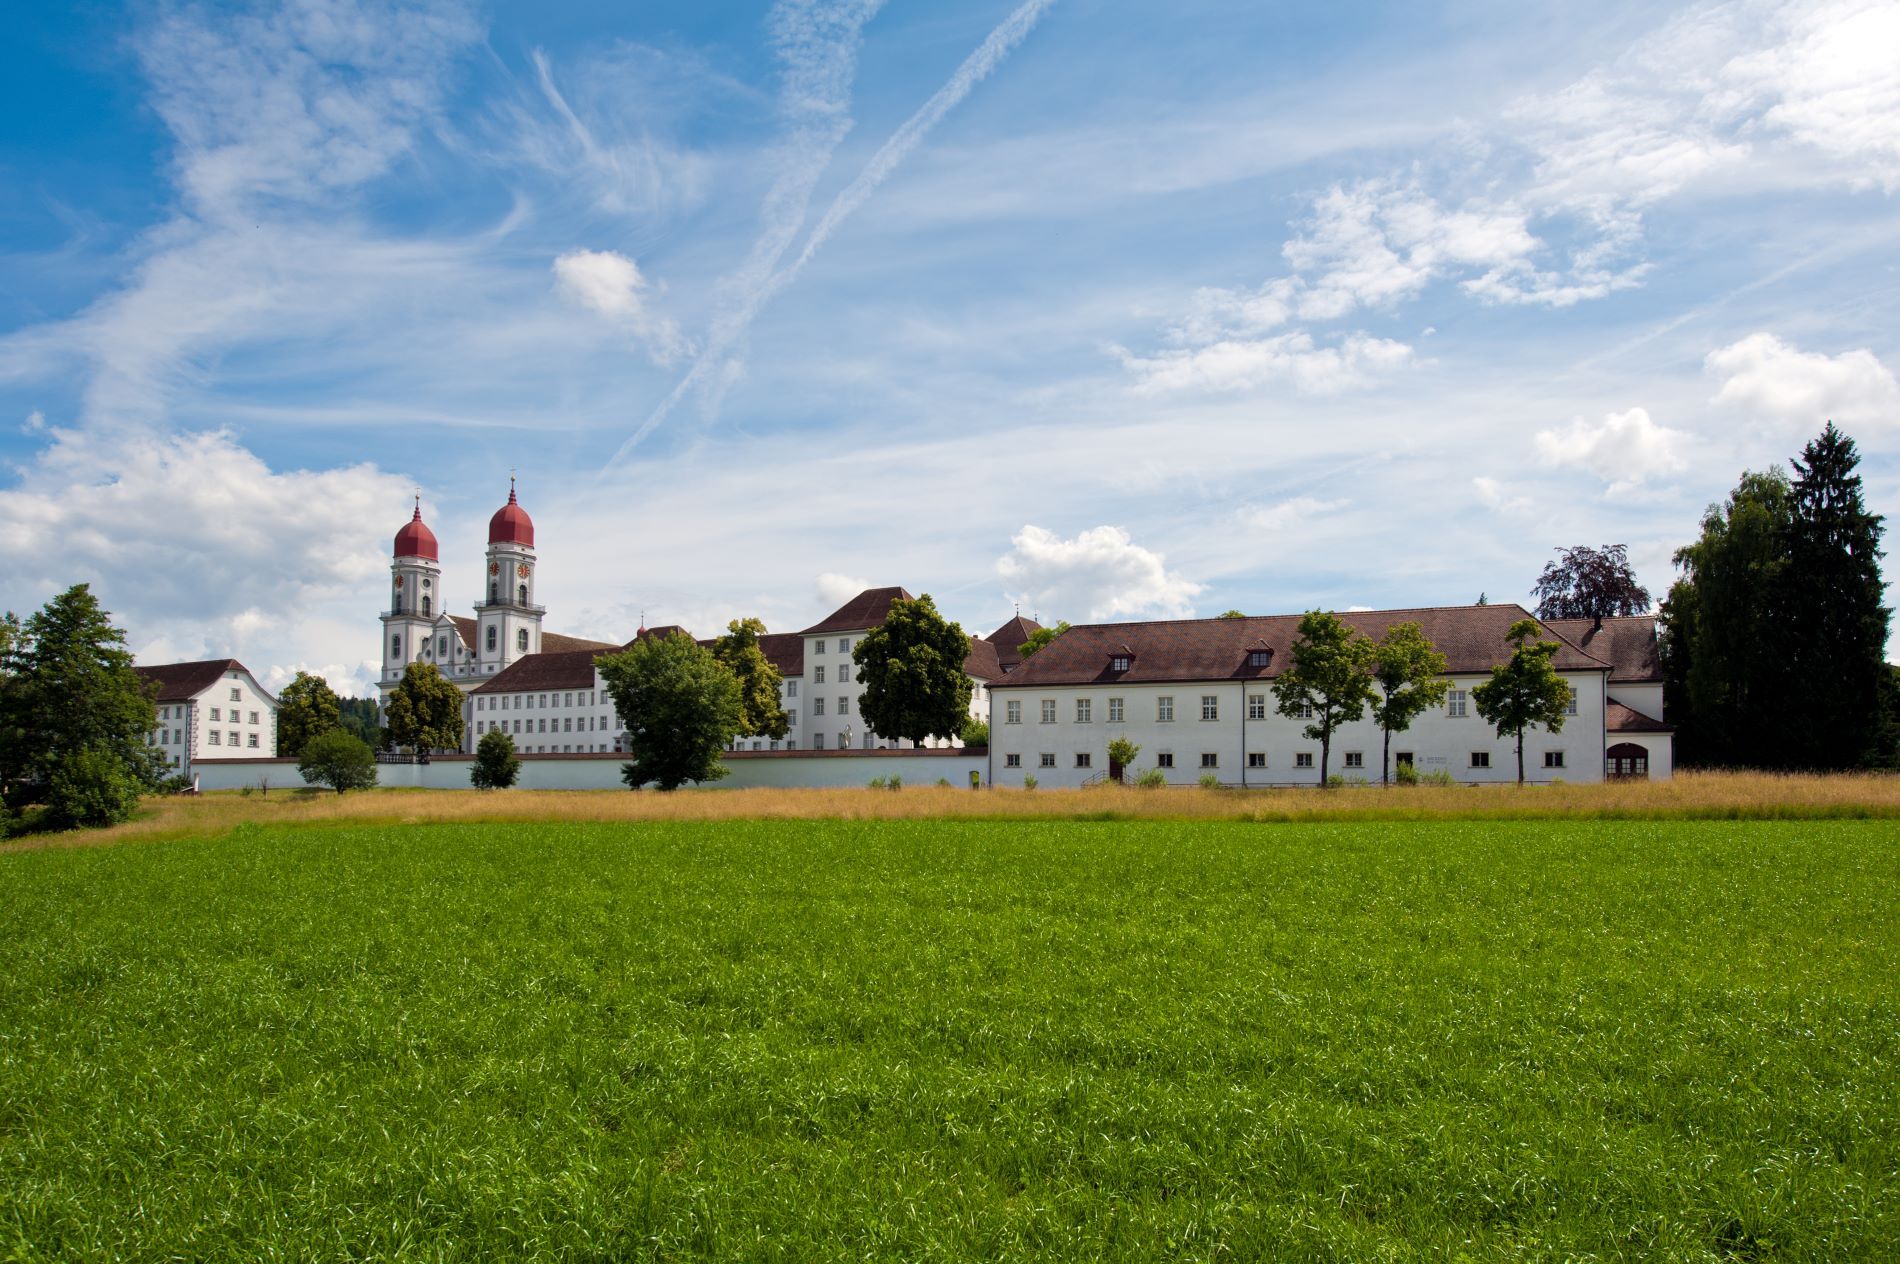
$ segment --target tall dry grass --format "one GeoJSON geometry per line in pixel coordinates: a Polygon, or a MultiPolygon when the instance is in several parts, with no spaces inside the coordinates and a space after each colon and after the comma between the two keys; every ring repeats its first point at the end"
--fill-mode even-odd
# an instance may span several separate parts
{"type": "Polygon", "coordinates": [[[0,850],[217,834],[245,824],[311,826],[365,824],[706,821],[741,819],[1195,819],[1267,822],[1462,819],[1900,819],[1900,776],[1873,774],[1799,776],[1762,773],[1683,773],[1668,781],[1584,785],[1241,790],[1146,790],[1108,785],[1085,790],[989,791],[922,787],[891,791],[854,788],[699,790],[673,792],[380,790],[341,796],[299,790],[247,797],[233,792],[149,800],[136,820],[111,829],[31,836],[0,845],[0,850]]]}

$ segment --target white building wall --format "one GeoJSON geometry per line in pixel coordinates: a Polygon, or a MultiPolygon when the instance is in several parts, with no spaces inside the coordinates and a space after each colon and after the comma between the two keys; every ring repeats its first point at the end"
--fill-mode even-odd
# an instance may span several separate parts
{"type": "Polygon", "coordinates": [[[1660,683],[1641,684],[1615,683],[1609,686],[1609,696],[1611,700],[1619,702],[1651,719],[1660,721],[1664,719],[1664,704],[1663,687],[1660,683]]]}
{"type": "MultiPolygon", "coordinates": [[[[864,787],[874,778],[900,777],[910,787],[930,786],[943,779],[960,788],[969,786],[971,774],[986,776],[984,757],[957,752],[876,752],[739,755],[726,760],[731,775],[713,784],[718,789],[864,787]]],[[[523,758],[518,786],[523,789],[627,791],[621,776],[624,758],[573,755],[523,758]]],[[[199,790],[208,791],[249,789],[292,790],[305,786],[294,761],[203,761],[195,768],[199,790]]],[[[378,764],[378,784],[385,788],[470,789],[471,758],[464,756],[443,756],[424,764],[378,764]]]]}
{"type": "Polygon", "coordinates": [[[174,771],[189,772],[196,761],[209,757],[273,758],[277,753],[277,701],[247,672],[229,671],[188,702],[159,703],[157,727],[148,734],[148,744],[162,750],[174,771]]]}

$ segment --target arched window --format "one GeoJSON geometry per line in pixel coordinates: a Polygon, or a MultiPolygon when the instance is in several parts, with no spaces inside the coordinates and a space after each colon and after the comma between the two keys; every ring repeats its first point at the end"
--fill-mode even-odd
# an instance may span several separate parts
{"type": "Polygon", "coordinates": [[[431,612],[431,598],[425,595],[421,600],[421,613],[428,616],[431,612]]]}
{"type": "Polygon", "coordinates": [[[497,647],[497,629],[492,625],[487,628],[486,635],[486,650],[491,653],[495,651],[497,647]]]}
{"type": "Polygon", "coordinates": [[[1606,753],[1609,774],[1612,779],[1647,779],[1649,772],[1649,752],[1643,746],[1633,743],[1622,743],[1610,747],[1606,753]]]}
{"type": "Polygon", "coordinates": [[[525,653],[529,647],[529,634],[527,629],[523,628],[518,630],[517,637],[517,642],[518,650],[525,653]]]}
{"type": "Polygon", "coordinates": [[[498,582],[491,579],[489,590],[489,603],[498,603],[499,599],[498,592],[498,582]]]}
{"type": "Polygon", "coordinates": [[[391,654],[392,658],[401,658],[401,639],[400,635],[394,635],[391,641],[391,654]]]}
{"type": "Polygon", "coordinates": [[[528,591],[526,583],[518,585],[518,604],[526,606],[528,603],[528,591]]]}

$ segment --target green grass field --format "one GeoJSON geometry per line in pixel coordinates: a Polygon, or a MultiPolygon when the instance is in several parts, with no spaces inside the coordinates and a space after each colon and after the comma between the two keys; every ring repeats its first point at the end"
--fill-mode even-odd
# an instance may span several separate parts
{"type": "Polygon", "coordinates": [[[1540,822],[1329,824],[794,821],[264,829],[182,841],[0,854],[0,1259],[628,1258],[1889,1259],[1900,1236],[1900,836],[1889,822],[1540,822]]]}

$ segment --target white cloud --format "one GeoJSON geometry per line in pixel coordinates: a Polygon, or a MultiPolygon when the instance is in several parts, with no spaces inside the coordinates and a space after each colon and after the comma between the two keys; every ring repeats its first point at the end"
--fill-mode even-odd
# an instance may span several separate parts
{"type": "Polygon", "coordinates": [[[1684,469],[1684,451],[1689,437],[1683,432],[1658,425],[1643,407],[1634,407],[1624,412],[1607,414],[1596,424],[1577,417],[1565,428],[1540,431],[1535,438],[1539,457],[1548,465],[1577,467],[1591,471],[1610,484],[1609,494],[1618,495],[1655,477],[1684,469]]]}
{"type": "Polygon", "coordinates": [[[1193,613],[1192,601],[1205,587],[1168,571],[1164,556],[1134,543],[1126,530],[1104,524],[1066,540],[1039,526],[1025,525],[1012,539],[1012,551],[997,561],[997,572],[1012,586],[1011,595],[1026,608],[1037,610],[1053,618],[1096,621],[1143,616],[1186,617],[1193,613]]]}
{"type": "Polygon", "coordinates": [[[21,428],[21,433],[28,435],[34,435],[43,431],[46,425],[44,415],[42,411],[35,409],[28,414],[21,428]]]}
{"type": "Polygon", "coordinates": [[[1247,526],[1261,531],[1278,532],[1305,526],[1314,519],[1333,514],[1347,507],[1350,502],[1344,499],[1324,500],[1312,497],[1300,496],[1265,506],[1254,505],[1243,507],[1239,512],[1240,521],[1247,526]]]}
{"type": "Polygon", "coordinates": [[[1317,346],[1310,334],[1302,331],[1256,340],[1227,340],[1194,349],[1168,349],[1146,358],[1120,352],[1124,367],[1136,377],[1135,391],[1146,395],[1182,391],[1230,392],[1251,390],[1283,382],[1302,394],[1329,395],[1368,385],[1408,364],[1413,354],[1407,344],[1355,332],[1334,346],[1317,346]]]}
{"type": "Polygon", "coordinates": [[[1528,497],[1513,494],[1515,489],[1509,488],[1498,480],[1488,476],[1477,476],[1471,479],[1472,486],[1481,503],[1502,514],[1520,514],[1528,512],[1533,505],[1528,497]]]}
{"type": "Polygon", "coordinates": [[[620,323],[645,342],[656,363],[670,364],[690,351],[673,320],[653,313],[646,302],[649,284],[634,260],[616,252],[579,249],[558,256],[553,265],[557,288],[569,300],[620,323]]]}
{"type": "Polygon", "coordinates": [[[1868,349],[1851,350],[1835,356],[1802,351],[1771,333],[1757,332],[1707,355],[1704,369],[1723,380],[1711,402],[1779,426],[1816,431],[1827,419],[1848,426],[1891,426],[1900,420],[1900,387],[1893,372],[1868,349]]]}
{"type": "Polygon", "coordinates": [[[815,582],[819,597],[827,606],[828,611],[842,605],[865,590],[878,586],[863,578],[831,572],[818,575],[815,582]]]}

